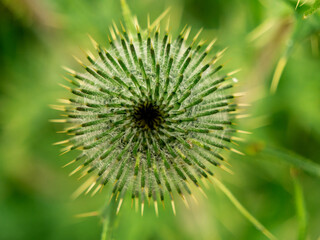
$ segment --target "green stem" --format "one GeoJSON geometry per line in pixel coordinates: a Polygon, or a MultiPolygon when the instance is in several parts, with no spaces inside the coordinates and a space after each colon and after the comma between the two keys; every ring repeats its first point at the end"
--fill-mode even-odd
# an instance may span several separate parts
{"type": "Polygon", "coordinates": [[[319,164],[308,159],[304,157],[289,151],[290,150],[282,149],[278,149],[270,147],[267,147],[261,151],[261,154],[266,156],[266,158],[271,157],[269,156],[276,157],[282,161],[290,164],[297,168],[301,169],[315,176],[320,177],[320,166],[319,164]]]}
{"type": "Polygon", "coordinates": [[[213,178],[213,179],[216,184],[229,199],[233,204],[240,212],[245,218],[246,218],[260,231],[269,239],[272,240],[276,240],[277,238],[262,225],[255,217],[248,212],[248,211],[236,198],[225,185],[216,178],[213,178]]]}
{"type": "Polygon", "coordinates": [[[109,205],[106,206],[101,215],[103,221],[103,225],[101,237],[101,240],[111,240],[113,236],[113,231],[115,227],[115,222],[117,217],[116,210],[117,210],[116,205],[116,201],[113,199],[112,199],[109,205]]]}
{"type": "Polygon", "coordinates": [[[320,177],[320,164],[302,156],[296,153],[284,148],[275,147],[267,145],[259,144],[257,140],[253,139],[252,141],[248,141],[248,143],[244,145],[243,149],[247,149],[246,154],[247,152],[247,158],[255,159],[261,159],[266,161],[270,161],[270,159],[279,161],[287,164],[298,169],[300,169],[308,173],[314,175],[312,176],[320,177]]]}
{"type": "Polygon", "coordinates": [[[299,171],[296,169],[292,167],[290,170],[293,182],[295,195],[295,198],[296,212],[299,223],[299,228],[298,239],[301,240],[305,240],[307,236],[307,230],[306,232],[307,226],[307,220],[305,204],[302,186],[300,182],[298,177],[299,171]]]}

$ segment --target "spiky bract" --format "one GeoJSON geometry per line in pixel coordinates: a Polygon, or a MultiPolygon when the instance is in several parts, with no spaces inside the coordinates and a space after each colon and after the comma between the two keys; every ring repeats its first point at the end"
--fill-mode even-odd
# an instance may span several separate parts
{"type": "Polygon", "coordinates": [[[228,144],[232,130],[230,112],[235,110],[236,105],[229,102],[235,96],[226,94],[226,90],[233,85],[224,82],[229,79],[229,74],[219,77],[217,73],[223,66],[216,63],[222,51],[208,59],[214,41],[204,47],[204,41],[198,41],[199,31],[190,43],[187,41],[191,28],[185,27],[174,41],[167,29],[163,35],[159,26],[140,31],[136,22],[136,32],[128,32],[121,24],[121,32],[115,24],[110,30],[109,45],[107,50],[92,40],[97,52],[97,60],[92,54],[88,53],[89,66],[78,60],[87,73],[79,73],[67,69],[73,78],[69,80],[75,87],[66,87],[75,97],[63,101],[64,106],[55,106],[59,110],[65,111],[65,119],[57,121],[73,124],[64,131],[73,137],[60,143],[69,145],[62,151],[66,152],[76,149],[82,150],[79,156],[70,163],[77,162],[81,163],[73,173],[81,169],[84,175],[91,172],[96,175],[88,189],[94,193],[107,184],[113,186],[112,195],[121,198],[120,205],[125,194],[129,193],[133,199],[140,200],[143,206],[145,198],[153,199],[157,206],[157,201],[169,197],[173,203],[173,192],[177,192],[185,200],[185,194],[191,194],[189,182],[200,188],[199,178],[207,178],[213,174],[211,166],[219,166],[224,159],[219,153],[221,149],[229,149],[228,144]],[[95,190],[91,189],[96,185],[95,190]]]}

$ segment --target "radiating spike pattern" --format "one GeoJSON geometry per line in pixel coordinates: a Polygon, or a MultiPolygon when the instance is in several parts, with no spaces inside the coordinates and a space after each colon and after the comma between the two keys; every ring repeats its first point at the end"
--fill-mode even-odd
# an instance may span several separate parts
{"type": "Polygon", "coordinates": [[[76,149],[81,150],[80,155],[69,164],[78,164],[73,174],[79,171],[82,177],[91,172],[97,176],[84,192],[96,192],[106,185],[110,185],[111,195],[120,201],[119,208],[125,195],[129,195],[133,202],[140,201],[143,207],[146,201],[153,202],[157,213],[158,202],[168,198],[175,212],[173,200],[175,195],[180,195],[188,207],[186,196],[192,194],[192,186],[201,187],[200,179],[208,179],[214,172],[213,166],[222,166],[224,159],[221,153],[221,149],[227,149],[234,131],[231,126],[234,115],[229,113],[236,111],[237,105],[231,103],[234,97],[227,92],[232,85],[232,78],[217,73],[223,67],[215,62],[218,56],[210,53],[213,44],[205,46],[203,41],[198,39],[199,31],[189,44],[187,39],[190,34],[190,28],[186,26],[175,39],[166,31],[162,32],[159,26],[142,31],[138,26],[136,32],[128,32],[123,26],[119,27],[114,23],[110,29],[109,46],[106,50],[91,38],[97,54],[90,54],[86,57],[90,63],[86,65],[77,59],[85,70],[81,73],[66,68],[73,79],[66,78],[72,87],[63,86],[72,93],[73,97],[61,101],[64,105],[54,105],[55,109],[64,112],[62,120],[54,121],[70,124],[63,132],[70,135],[70,139],[56,143],[66,145],[62,153],[76,149]]]}

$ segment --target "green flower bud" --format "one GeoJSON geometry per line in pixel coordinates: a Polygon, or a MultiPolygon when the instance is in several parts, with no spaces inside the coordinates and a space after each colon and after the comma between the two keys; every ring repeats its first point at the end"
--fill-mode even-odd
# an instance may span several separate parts
{"type": "Polygon", "coordinates": [[[115,24],[110,29],[109,45],[106,49],[91,39],[96,50],[96,56],[88,54],[89,66],[78,60],[85,71],[80,73],[67,69],[73,79],[67,79],[73,87],[64,87],[75,96],[63,101],[64,105],[54,107],[65,112],[65,118],[55,121],[72,124],[64,132],[72,137],[56,144],[67,144],[62,153],[77,149],[82,151],[79,156],[68,164],[77,163],[78,167],[70,174],[81,171],[83,176],[90,172],[92,176],[83,191],[95,193],[106,185],[112,186],[110,195],[119,201],[119,209],[126,194],[130,195],[133,201],[140,201],[143,207],[146,199],[153,200],[157,213],[159,200],[163,202],[165,198],[170,198],[174,212],[174,198],[178,193],[186,203],[186,195],[192,195],[192,185],[201,188],[200,179],[207,179],[214,174],[213,166],[222,167],[224,159],[221,153],[223,149],[235,150],[229,147],[231,140],[230,134],[235,131],[231,127],[233,117],[229,113],[235,111],[237,106],[231,103],[235,95],[226,94],[232,86],[231,74],[217,75],[223,66],[216,63],[224,51],[217,53],[211,56],[210,52],[215,41],[206,46],[204,41],[198,40],[201,30],[196,34],[192,40],[188,41],[191,29],[186,26],[173,41],[168,28],[162,33],[159,23],[151,25],[145,30],[141,30],[135,21],[136,31],[129,31],[121,25],[120,31],[115,24]]]}

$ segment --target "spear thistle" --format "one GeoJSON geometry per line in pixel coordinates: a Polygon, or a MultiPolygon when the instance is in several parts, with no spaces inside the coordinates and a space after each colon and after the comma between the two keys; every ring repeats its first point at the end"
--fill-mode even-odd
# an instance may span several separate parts
{"type": "Polygon", "coordinates": [[[170,198],[173,211],[175,213],[174,196],[179,194],[187,206],[186,195],[192,195],[192,184],[201,190],[200,179],[209,179],[214,173],[213,166],[225,169],[222,150],[238,151],[229,146],[232,141],[232,134],[235,130],[231,127],[237,105],[232,102],[236,95],[228,94],[229,90],[233,85],[232,73],[222,75],[218,73],[224,66],[217,64],[224,50],[211,55],[211,51],[215,40],[208,44],[199,39],[201,30],[189,41],[191,28],[186,26],[175,39],[171,36],[168,23],[163,33],[160,26],[160,20],[148,25],[146,30],[141,29],[137,20],[131,19],[126,29],[121,22],[120,27],[114,23],[110,30],[108,47],[104,48],[90,37],[96,51],[95,55],[89,52],[87,56],[88,65],[76,58],[85,71],[80,73],[66,68],[72,79],[66,78],[70,85],[65,87],[74,97],[59,100],[64,104],[53,107],[64,112],[64,118],[52,121],[69,124],[63,132],[70,135],[69,139],[56,143],[68,145],[62,150],[64,154],[72,150],[81,150],[79,156],[68,164],[79,164],[71,174],[82,171],[80,178],[92,172],[92,177],[80,188],[77,194],[91,191],[93,195],[106,185],[112,186],[111,197],[118,201],[118,212],[127,193],[137,205],[140,200],[142,214],[146,198],[153,201],[156,213],[158,214],[158,202],[170,198]]]}

